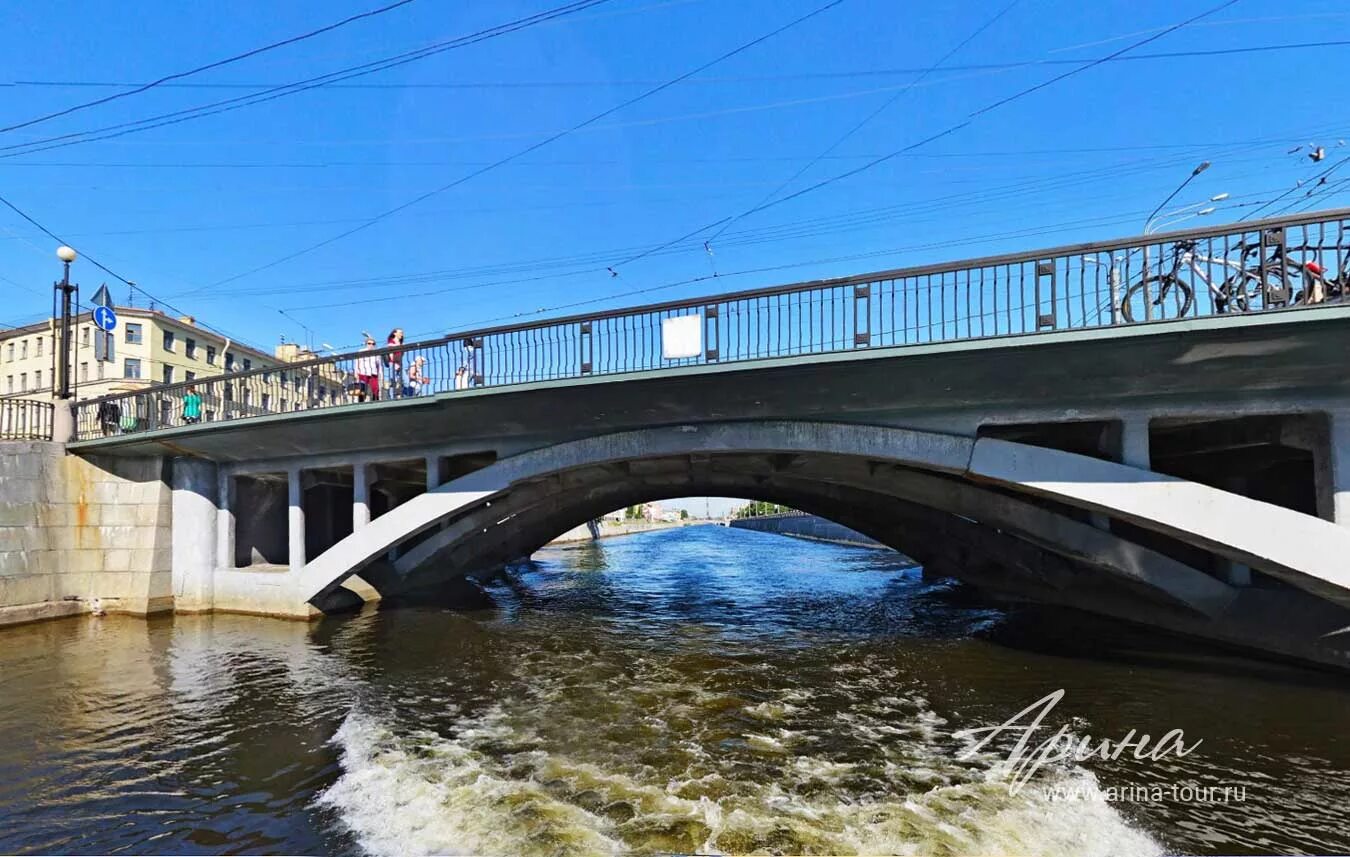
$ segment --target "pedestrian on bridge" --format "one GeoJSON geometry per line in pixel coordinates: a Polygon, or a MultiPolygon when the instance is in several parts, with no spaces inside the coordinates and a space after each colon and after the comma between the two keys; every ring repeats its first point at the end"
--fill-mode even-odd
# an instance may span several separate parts
{"type": "MultiPolygon", "coordinates": [[[[378,400],[381,365],[379,355],[370,354],[357,357],[354,363],[354,371],[359,382],[372,400],[378,400]]],[[[367,336],[362,351],[372,351],[376,349],[376,342],[373,337],[367,336]]]]}
{"type": "MultiPolygon", "coordinates": [[[[383,360],[385,373],[384,382],[385,396],[390,399],[400,396],[403,390],[403,352],[399,349],[385,354],[383,360]]],[[[402,345],[404,341],[404,331],[400,328],[395,328],[390,333],[387,339],[386,346],[402,345]]]]}

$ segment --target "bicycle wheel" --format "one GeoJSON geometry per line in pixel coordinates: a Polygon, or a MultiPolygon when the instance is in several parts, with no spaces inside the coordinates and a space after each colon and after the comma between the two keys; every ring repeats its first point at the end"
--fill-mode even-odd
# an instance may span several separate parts
{"type": "Polygon", "coordinates": [[[1173,275],[1154,276],[1146,278],[1130,287],[1121,303],[1121,313],[1127,324],[1148,320],[1171,320],[1185,317],[1191,308],[1193,293],[1190,285],[1173,275]]]}
{"type": "Polygon", "coordinates": [[[1247,270],[1233,275],[1223,282],[1219,288],[1220,295],[1213,295],[1214,313],[1242,313],[1258,310],[1264,307],[1266,290],[1263,285],[1258,271],[1247,270]]]}

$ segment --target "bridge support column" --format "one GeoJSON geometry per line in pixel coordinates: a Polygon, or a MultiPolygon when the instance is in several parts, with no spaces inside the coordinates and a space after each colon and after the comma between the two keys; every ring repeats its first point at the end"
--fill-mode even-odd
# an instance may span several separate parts
{"type": "Polygon", "coordinates": [[[301,570],[305,564],[306,545],[305,540],[305,516],[303,502],[303,486],[300,468],[292,468],[287,472],[288,492],[288,564],[292,573],[301,570]]]}
{"type": "Polygon", "coordinates": [[[234,513],[235,495],[235,485],[233,476],[221,467],[217,475],[216,550],[216,567],[223,569],[235,568],[235,536],[236,518],[234,513]]]}
{"type": "Polygon", "coordinates": [[[1338,525],[1350,527],[1350,411],[1339,411],[1329,414],[1329,450],[1328,461],[1330,465],[1331,485],[1333,500],[1333,519],[1338,525]]]}
{"type": "Polygon", "coordinates": [[[1120,460],[1123,464],[1140,469],[1151,470],[1151,461],[1149,439],[1149,414],[1125,414],[1121,420],[1120,447],[1120,460]]]}
{"type": "Polygon", "coordinates": [[[212,609],[214,596],[214,576],[219,548],[217,533],[220,517],[218,507],[220,484],[217,466],[212,462],[188,458],[178,458],[172,462],[172,494],[171,579],[175,610],[193,612],[212,609]]]}
{"type": "Polygon", "coordinates": [[[431,455],[425,457],[426,479],[426,485],[427,491],[432,491],[441,485],[445,480],[445,469],[442,457],[438,455],[431,455]]]}
{"type": "Polygon", "coordinates": [[[370,465],[363,463],[358,463],[353,466],[353,489],[352,526],[353,532],[357,531],[368,525],[371,521],[370,502],[370,465]]]}

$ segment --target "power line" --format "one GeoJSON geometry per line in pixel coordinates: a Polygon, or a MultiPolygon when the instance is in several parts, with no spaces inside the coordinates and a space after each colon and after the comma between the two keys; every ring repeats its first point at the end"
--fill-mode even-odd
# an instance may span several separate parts
{"type": "Polygon", "coordinates": [[[368,75],[410,63],[451,50],[478,43],[597,6],[610,0],[577,0],[570,4],[430,46],[280,86],[261,92],[210,103],[128,122],[0,147],[0,151],[12,152],[1,157],[9,157],[105,140],[244,108],[313,89],[327,86],[333,82],[368,75]]]}
{"type": "MultiPolygon", "coordinates": [[[[180,315],[189,315],[168,303],[159,299],[142,288],[133,281],[126,278],[104,265],[82,250],[78,250],[82,258],[129,288],[141,294],[151,301],[159,304],[180,315]]],[[[15,205],[2,195],[0,195],[0,203],[7,207],[44,234],[60,244],[73,247],[74,245],[64,240],[27,213],[15,205]]],[[[247,341],[222,329],[218,329],[206,324],[200,325],[223,336],[241,342],[247,341]]]]}
{"type": "MultiPolygon", "coordinates": [[[[799,239],[875,226],[896,219],[913,219],[944,211],[958,205],[967,208],[1001,199],[1022,197],[1027,190],[1044,191],[1097,183],[1108,177],[1118,177],[1170,167],[1183,162],[1179,157],[1069,172],[1050,179],[1030,178],[1004,185],[834,215],[808,218],[736,233],[724,246],[731,247],[799,239]]],[[[587,266],[557,274],[564,277],[605,272],[603,262],[617,253],[634,251],[641,246],[595,251],[577,255],[549,257],[519,262],[350,280],[332,280],[309,284],[274,286],[217,293],[217,297],[325,292],[400,286],[484,276],[500,276],[587,266]]],[[[684,248],[677,247],[661,251],[662,255],[684,252],[684,248]]],[[[513,284],[520,280],[490,282],[481,286],[513,284]]],[[[532,277],[525,281],[535,281],[549,277],[532,277]]],[[[459,291],[452,288],[440,292],[459,291]]]]}
{"type": "MultiPolygon", "coordinates": [[[[1013,1],[994,15],[930,66],[925,69],[906,86],[897,92],[839,137],[822,152],[799,169],[785,181],[772,190],[757,202],[756,206],[771,200],[840,146],[920,83],[932,72],[942,67],[944,63],[1009,12],[1020,0],[1013,1]]],[[[731,218],[721,225],[707,241],[715,241],[729,228],[742,218],[743,214],[731,218]]]]}
{"type": "MultiPolygon", "coordinates": [[[[1217,6],[1135,42],[1107,56],[1087,61],[1079,67],[1000,99],[969,114],[965,120],[855,168],[815,183],[793,193],[748,209],[739,216],[743,217],[790,201],[835,183],[862,173],[901,155],[958,132],[968,126],[978,117],[1116,58],[1136,48],[1161,38],[1194,22],[1210,16],[1236,4],[1239,0],[1226,0],[1217,6]]],[[[682,236],[615,263],[610,268],[615,269],[646,257],[659,250],[719,226],[730,218],[724,218],[705,225],[682,236]]]]}
{"type": "Polygon", "coordinates": [[[372,218],[353,228],[257,267],[216,282],[212,286],[222,285],[279,265],[351,236],[411,207],[537,150],[680,83],[684,80],[742,53],[840,4],[844,0],[831,0],[823,5],[763,35],[757,37],[711,60],[565,129],[437,188],[419,195],[372,218]]]}
{"type": "Polygon", "coordinates": [[[228,65],[283,47],[298,43],[345,26],[352,23],[380,15],[411,3],[414,0],[399,0],[391,4],[351,16],[315,30],[275,42],[220,60],[185,71],[170,74],[148,83],[137,85],[134,89],[79,104],[1,128],[0,133],[17,130],[93,107],[142,93],[159,86],[206,71],[228,65]]]}
{"type": "MultiPolygon", "coordinates": [[[[660,81],[644,79],[622,79],[617,80],[416,82],[396,82],[349,84],[331,84],[325,88],[334,90],[410,90],[541,89],[631,86],[650,86],[660,81]]],[[[1164,59],[1189,59],[1295,50],[1323,49],[1350,46],[1350,40],[1325,40],[1323,41],[1258,45],[1238,47],[1148,53],[1114,58],[1111,62],[1134,62],[1164,59]]],[[[807,80],[896,76],[923,73],[925,67],[898,67],[892,68],[830,72],[807,72],[773,75],[693,78],[691,84],[753,84],[807,80]]],[[[948,71],[1007,70],[1043,66],[1080,65],[1091,60],[1063,58],[946,65],[948,71]]],[[[17,87],[70,88],[111,88],[144,86],[135,82],[14,80],[5,85],[17,87]]],[[[211,90],[260,90],[276,88],[280,84],[259,82],[223,83],[169,84],[172,88],[211,90]]]]}

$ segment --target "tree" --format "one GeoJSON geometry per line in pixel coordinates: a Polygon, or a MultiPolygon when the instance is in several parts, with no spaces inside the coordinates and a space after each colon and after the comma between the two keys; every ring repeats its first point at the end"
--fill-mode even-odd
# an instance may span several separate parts
{"type": "Polygon", "coordinates": [[[690,516],[687,509],[680,509],[680,520],[688,520],[690,516]]]}

